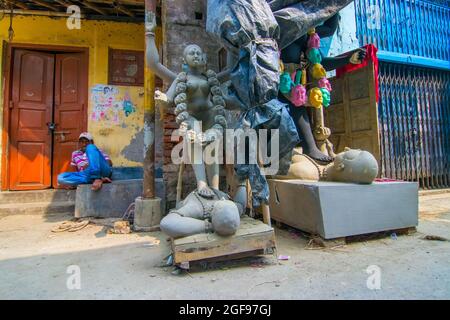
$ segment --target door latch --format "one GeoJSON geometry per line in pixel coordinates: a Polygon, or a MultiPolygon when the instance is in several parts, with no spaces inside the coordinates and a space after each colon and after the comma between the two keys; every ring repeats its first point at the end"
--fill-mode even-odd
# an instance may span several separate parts
{"type": "Polygon", "coordinates": [[[50,123],[47,123],[48,128],[50,131],[54,131],[56,128],[56,124],[52,122],[48,122],[50,123]]]}
{"type": "Polygon", "coordinates": [[[64,142],[66,137],[65,136],[65,135],[71,133],[67,131],[56,131],[54,132],[55,136],[58,135],[60,135],[60,142],[64,142]]]}

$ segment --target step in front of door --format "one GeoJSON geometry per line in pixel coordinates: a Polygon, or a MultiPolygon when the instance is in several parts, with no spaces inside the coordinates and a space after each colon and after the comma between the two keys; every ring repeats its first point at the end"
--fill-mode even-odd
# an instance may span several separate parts
{"type": "Polygon", "coordinates": [[[25,191],[12,191],[0,192],[0,217],[4,217],[10,215],[21,215],[36,214],[40,215],[61,214],[73,214],[74,212],[76,190],[65,190],[47,189],[49,190],[25,191]]]}
{"type": "Polygon", "coordinates": [[[23,203],[18,204],[16,203],[12,203],[4,204],[0,205],[0,218],[11,215],[44,215],[67,214],[74,214],[75,203],[71,201],[64,201],[62,202],[45,202],[23,203]]]}

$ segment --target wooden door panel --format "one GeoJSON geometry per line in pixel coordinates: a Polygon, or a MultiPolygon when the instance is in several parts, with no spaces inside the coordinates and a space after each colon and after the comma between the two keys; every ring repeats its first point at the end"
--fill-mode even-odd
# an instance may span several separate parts
{"type": "Polygon", "coordinates": [[[10,190],[17,190],[44,189],[51,186],[51,162],[52,136],[46,124],[52,121],[53,113],[54,55],[45,53],[22,50],[15,50],[14,57],[12,88],[12,103],[10,133],[10,190]]]}
{"type": "Polygon", "coordinates": [[[346,74],[340,78],[334,78],[330,79],[333,88],[330,107],[325,109],[325,125],[331,129],[332,133],[330,140],[333,144],[336,153],[342,152],[347,147],[369,151],[380,161],[380,149],[378,125],[378,117],[375,88],[373,63],[370,63],[365,67],[346,74]]]}
{"type": "Polygon", "coordinates": [[[69,53],[65,54],[56,54],[55,83],[55,120],[56,128],[54,136],[53,165],[53,186],[57,188],[57,175],[62,172],[70,170],[70,164],[71,154],[77,147],[77,143],[79,134],[86,130],[85,104],[87,93],[86,94],[87,82],[87,62],[84,54],[78,53],[69,53]]]}
{"type": "Polygon", "coordinates": [[[48,165],[48,159],[45,158],[45,145],[41,143],[27,142],[19,142],[17,150],[18,150],[18,155],[17,162],[20,174],[17,178],[18,185],[23,186],[27,186],[32,185],[38,183],[45,185],[46,181],[44,174],[46,170],[45,170],[44,166],[48,165]],[[27,168],[33,168],[33,170],[27,170],[27,168]]]}

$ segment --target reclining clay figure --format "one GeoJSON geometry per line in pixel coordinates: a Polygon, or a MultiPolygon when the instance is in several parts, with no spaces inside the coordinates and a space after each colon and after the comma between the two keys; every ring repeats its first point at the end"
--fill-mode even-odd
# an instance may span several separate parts
{"type": "MultiPolygon", "coordinates": [[[[242,198],[231,201],[228,195],[218,190],[212,189],[214,193],[214,197],[210,199],[205,198],[199,195],[197,190],[192,192],[181,202],[177,208],[170,211],[169,214],[162,219],[160,225],[161,230],[172,238],[176,238],[188,236],[200,233],[205,233],[214,232],[222,236],[229,236],[234,234],[240,226],[240,218],[244,211],[246,200],[242,198]]],[[[245,189],[245,184],[240,187],[245,189]]],[[[243,194],[239,192],[236,194],[243,194]]]]}
{"type": "Polygon", "coordinates": [[[345,151],[338,154],[333,162],[327,165],[320,164],[306,155],[302,154],[296,149],[293,156],[291,165],[288,174],[284,178],[308,180],[317,181],[321,180],[353,183],[368,184],[372,183],[378,174],[378,162],[372,154],[366,151],[345,148],[345,151]]]}

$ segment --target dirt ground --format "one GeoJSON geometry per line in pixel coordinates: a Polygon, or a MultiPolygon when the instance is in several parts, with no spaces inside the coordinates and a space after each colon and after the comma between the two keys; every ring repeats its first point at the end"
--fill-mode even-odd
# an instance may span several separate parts
{"type": "Polygon", "coordinates": [[[450,242],[425,240],[425,235],[431,235],[450,238],[450,192],[420,196],[420,223],[416,234],[399,236],[391,235],[376,239],[364,238],[341,247],[326,249],[308,247],[309,239],[294,230],[276,228],[278,255],[289,255],[289,260],[279,261],[273,255],[195,266],[187,274],[172,275],[173,267],[166,266],[164,258],[169,254],[169,246],[165,236],[159,232],[119,235],[106,233],[106,227],[91,224],[77,232],[54,233],[50,230],[71,216],[56,216],[16,215],[0,219],[0,299],[417,299],[450,299],[450,242]],[[366,284],[371,276],[366,270],[379,269],[380,290],[366,284]],[[79,289],[70,285],[74,265],[80,268],[79,289]]]}

